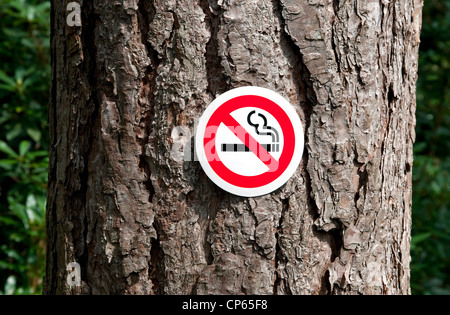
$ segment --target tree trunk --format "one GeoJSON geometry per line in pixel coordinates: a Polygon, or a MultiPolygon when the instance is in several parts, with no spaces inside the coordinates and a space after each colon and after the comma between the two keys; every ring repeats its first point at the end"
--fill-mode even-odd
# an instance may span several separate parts
{"type": "Polygon", "coordinates": [[[422,0],[169,0],[80,1],[82,26],[68,26],[65,1],[52,0],[52,89],[49,115],[51,138],[47,220],[48,228],[48,253],[45,294],[409,294],[411,209],[411,174],[415,119],[415,93],[422,0]],[[266,87],[284,95],[298,111],[305,128],[305,153],[300,167],[287,184],[272,194],[256,198],[243,198],[226,193],[212,183],[190,153],[195,124],[209,103],[218,95],[232,88],[247,85],[266,87]],[[71,262],[81,267],[81,285],[71,285],[67,282],[71,262]]]}

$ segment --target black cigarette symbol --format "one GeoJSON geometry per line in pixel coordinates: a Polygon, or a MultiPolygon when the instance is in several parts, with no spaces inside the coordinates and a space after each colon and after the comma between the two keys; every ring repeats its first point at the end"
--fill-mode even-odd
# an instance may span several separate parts
{"type": "MultiPolygon", "coordinates": [[[[222,144],[222,152],[250,152],[250,149],[244,144],[222,144]]],[[[262,147],[268,152],[278,152],[279,150],[279,144],[261,144],[262,147]]]]}
{"type": "MultiPolygon", "coordinates": [[[[247,121],[250,126],[254,127],[255,130],[258,135],[267,136],[271,136],[273,144],[260,144],[267,152],[279,152],[279,136],[278,131],[274,128],[267,125],[267,119],[264,115],[260,113],[256,115],[256,111],[254,110],[248,114],[247,121]],[[251,117],[255,115],[256,117],[256,124],[251,117]],[[259,122],[257,117],[260,118],[259,122]]],[[[250,152],[250,149],[244,144],[222,144],[222,152],[250,152]]]]}

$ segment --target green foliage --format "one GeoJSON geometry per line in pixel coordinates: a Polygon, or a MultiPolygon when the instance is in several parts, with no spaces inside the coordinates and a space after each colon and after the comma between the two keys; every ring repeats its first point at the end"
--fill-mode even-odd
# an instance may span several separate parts
{"type": "Polygon", "coordinates": [[[413,294],[450,294],[450,211],[448,203],[450,199],[449,181],[450,171],[450,159],[448,155],[450,151],[450,79],[450,0],[425,0],[421,41],[419,76],[417,95],[417,124],[416,131],[417,137],[414,151],[415,159],[413,174],[413,231],[411,248],[412,260],[412,279],[411,284],[413,294]]]}
{"type": "Polygon", "coordinates": [[[0,293],[9,294],[36,294],[41,293],[45,259],[45,212],[48,157],[47,107],[49,95],[50,75],[49,44],[50,1],[34,0],[0,0],[0,58],[1,62],[0,75],[0,245],[0,293]]]}

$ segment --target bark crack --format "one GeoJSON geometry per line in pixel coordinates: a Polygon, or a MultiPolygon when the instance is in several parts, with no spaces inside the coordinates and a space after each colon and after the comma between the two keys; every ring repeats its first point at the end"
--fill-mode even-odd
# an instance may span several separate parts
{"type": "Polygon", "coordinates": [[[358,186],[355,192],[354,200],[355,208],[358,210],[360,210],[358,206],[358,202],[361,197],[361,189],[364,188],[364,190],[362,193],[363,196],[366,196],[367,192],[367,188],[369,176],[366,168],[366,164],[363,164],[358,162],[356,156],[354,160],[354,165],[357,169],[358,182],[358,186]]]}
{"type": "Polygon", "coordinates": [[[87,197],[89,178],[89,169],[91,152],[93,148],[98,141],[96,134],[99,129],[100,121],[100,106],[101,102],[96,87],[98,83],[97,48],[95,44],[95,31],[97,22],[99,18],[92,3],[84,2],[82,6],[82,17],[81,42],[82,54],[84,58],[82,65],[83,69],[82,73],[86,74],[86,80],[89,85],[89,89],[90,93],[87,108],[92,110],[88,115],[86,125],[79,125],[79,134],[85,134],[81,139],[86,139],[85,142],[80,144],[83,151],[80,158],[83,168],[79,174],[80,189],[74,193],[72,200],[74,204],[81,208],[73,215],[77,218],[73,219],[74,228],[72,231],[76,260],[80,264],[82,280],[88,283],[89,250],[87,240],[89,229],[89,223],[93,223],[88,221],[87,197]],[[73,234],[78,231],[78,235],[73,234]]]}
{"type": "Polygon", "coordinates": [[[217,11],[211,9],[210,4],[208,0],[200,0],[199,4],[205,15],[205,22],[207,23],[210,33],[210,38],[206,46],[206,51],[205,55],[206,61],[206,66],[208,85],[207,90],[213,99],[218,95],[223,93],[228,90],[229,84],[227,77],[224,72],[223,66],[221,65],[222,61],[219,52],[219,37],[218,35],[220,28],[221,17],[224,11],[218,7],[217,11]]]}
{"type": "Polygon", "coordinates": [[[278,295],[280,286],[284,281],[284,286],[289,289],[287,285],[281,275],[278,269],[281,261],[285,261],[282,250],[281,243],[281,237],[283,230],[283,224],[285,216],[289,210],[290,197],[282,199],[282,209],[275,235],[276,241],[275,258],[275,277],[273,287],[273,294],[278,295]]]}
{"type": "MultiPolygon", "coordinates": [[[[138,3],[138,9],[137,13],[139,30],[141,34],[141,41],[146,49],[146,53],[150,63],[145,70],[140,87],[139,96],[139,107],[141,111],[141,118],[138,126],[137,141],[141,148],[138,167],[144,173],[144,180],[143,184],[149,195],[149,204],[154,204],[154,197],[156,193],[155,188],[152,182],[152,173],[147,148],[151,140],[152,129],[152,125],[155,115],[155,92],[157,89],[156,79],[161,61],[157,52],[152,46],[149,40],[150,25],[157,13],[152,0],[140,0],[138,3]]],[[[150,248],[150,254],[148,260],[148,277],[152,284],[151,294],[163,294],[162,267],[164,263],[164,254],[160,242],[160,235],[156,217],[153,223],[153,228],[156,234],[155,238],[151,237],[150,248]]]]}
{"type": "Polygon", "coordinates": [[[141,147],[141,154],[138,167],[144,172],[146,180],[143,184],[149,193],[149,202],[153,204],[153,198],[155,194],[155,190],[151,178],[151,171],[146,156],[146,148],[149,143],[152,130],[152,121],[154,117],[154,108],[157,72],[160,62],[157,51],[154,50],[149,41],[148,38],[150,23],[155,16],[155,9],[151,0],[140,0],[138,4],[138,22],[141,35],[141,40],[147,51],[147,55],[150,60],[150,64],[147,68],[142,79],[140,91],[139,104],[141,109],[143,109],[139,126],[142,130],[138,135],[137,140],[141,147]]]}
{"type": "Polygon", "coordinates": [[[156,232],[156,238],[152,238],[151,241],[150,258],[148,264],[149,265],[148,272],[148,277],[152,284],[151,293],[153,295],[160,295],[164,293],[164,269],[164,253],[161,244],[160,234],[157,222],[154,222],[153,226],[156,232]]]}
{"type": "Polygon", "coordinates": [[[331,41],[332,49],[334,54],[335,60],[337,67],[337,73],[340,74],[341,72],[341,64],[336,43],[337,42],[338,42],[336,31],[336,23],[339,19],[339,14],[338,16],[339,8],[339,0],[333,0],[334,19],[333,20],[331,27],[332,34],[331,35],[331,41]]]}

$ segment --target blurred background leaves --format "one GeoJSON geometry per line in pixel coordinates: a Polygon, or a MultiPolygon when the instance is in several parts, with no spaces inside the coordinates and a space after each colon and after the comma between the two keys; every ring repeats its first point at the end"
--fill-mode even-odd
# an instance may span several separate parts
{"type": "Polygon", "coordinates": [[[45,261],[45,212],[48,158],[48,137],[47,114],[50,80],[50,55],[49,51],[50,21],[50,2],[41,0],[0,0],[0,132],[0,293],[9,294],[39,294],[42,290],[42,283],[45,261]]]}
{"type": "Polygon", "coordinates": [[[413,219],[411,253],[412,257],[411,285],[413,294],[450,294],[450,213],[449,209],[450,193],[449,187],[450,181],[450,37],[450,0],[425,0],[419,64],[419,76],[417,92],[417,114],[416,141],[414,149],[415,159],[413,173],[413,219]]]}
{"type": "MultiPolygon", "coordinates": [[[[50,54],[49,49],[50,5],[48,0],[0,0],[0,191],[0,294],[41,294],[45,262],[45,211],[48,157],[48,140],[47,109],[50,86],[50,54]]],[[[448,154],[450,150],[450,0],[425,0],[417,96],[417,138],[414,150],[415,159],[413,173],[413,232],[411,244],[411,285],[413,294],[450,294],[450,213],[448,203],[450,199],[449,185],[450,161],[448,154]]]]}

